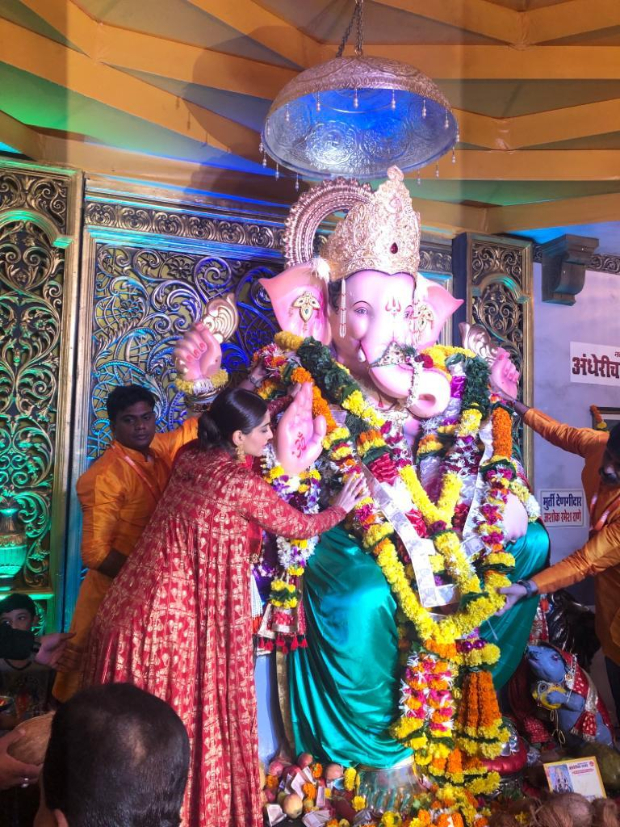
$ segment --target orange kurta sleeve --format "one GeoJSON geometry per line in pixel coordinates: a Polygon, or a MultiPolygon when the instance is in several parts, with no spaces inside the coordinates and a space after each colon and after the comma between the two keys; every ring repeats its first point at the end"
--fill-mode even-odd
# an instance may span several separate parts
{"type": "Polygon", "coordinates": [[[554,565],[537,574],[531,578],[536,584],[540,593],[552,592],[583,580],[587,575],[597,575],[611,567],[620,565],[620,515],[602,529],[594,534],[582,547],[554,565]]]}
{"type": "Polygon", "coordinates": [[[530,408],[523,417],[524,422],[550,443],[567,451],[584,457],[593,449],[599,447],[608,440],[608,434],[596,431],[589,428],[576,428],[559,422],[535,408],[530,408]]]}
{"type": "Polygon", "coordinates": [[[340,507],[331,507],[316,515],[306,515],[281,500],[269,485],[259,477],[252,473],[247,485],[243,486],[236,504],[239,512],[247,519],[256,522],[267,531],[285,538],[306,539],[327,531],[343,520],[347,513],[340,507]]]}
{"type": "Polygon", "coordinates": [[[175,429],[164,433],[158,433],[155,438],[158,445],[162,447],[167,454],[171,464],[177,452],[182,446],[196,438],[198,434],[198,417],[192,417],[185,420],[182,425],[175,429]]]}
{"type": "Polygon", "coordinates": [[[82,479],[78,481],[77,490],[83,513],[83,520],[81,554],[84,565],[94,570],[102,563],[114,546],[114,539],[118,526],[121,509],[125,503],[126,492],[122,481],[114,471],[114,465],[86,481],[82,479]]]}

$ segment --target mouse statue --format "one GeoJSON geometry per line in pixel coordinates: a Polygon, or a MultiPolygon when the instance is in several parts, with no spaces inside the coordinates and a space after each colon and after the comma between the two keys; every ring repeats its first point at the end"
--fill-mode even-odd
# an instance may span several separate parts
{"type": "Polygon", "coordinates": [[[587,741],[597,741],[607,745],[612,745],[611,722],[607,711],[588,673],[579,666],[575,655],[561,650],[549,644],[527,646],[526,659],[535,679],[532,688],[532,695],[537,703],[549,711],[556,727],[558,740],[570,747],[576,747],[587,741]]]}

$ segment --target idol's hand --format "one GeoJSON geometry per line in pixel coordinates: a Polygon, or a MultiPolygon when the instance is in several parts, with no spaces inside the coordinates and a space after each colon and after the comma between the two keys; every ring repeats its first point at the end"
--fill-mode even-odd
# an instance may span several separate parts
{"type": "Polygon", "coordinates": [[[222,354],[220,344],[203,322],[197,322],[179,341],[174,349],[174,355],[177,371],[184,380],[193,381],[211,377],[221,366],[222,354]]]}
{"type": "Polygon", "coordinates": [[[519,372],[512,362],[509,354],[504,348],[499,348],[494,362],[491,368],[490,380],[491,388],[502,397],[512,402],[516,400],[520,375],[519,372]]]}
{"type": "Polygon", "coordinates": [[[316,461],[322,450],[322,440],[326,433],[326,419],[322,416],[313,417],[312,408],[312,384],[304,383],[283,415],[276,431],[274,447],[278,461],[288,475],[297,475],[306,470],[316,461]]]}

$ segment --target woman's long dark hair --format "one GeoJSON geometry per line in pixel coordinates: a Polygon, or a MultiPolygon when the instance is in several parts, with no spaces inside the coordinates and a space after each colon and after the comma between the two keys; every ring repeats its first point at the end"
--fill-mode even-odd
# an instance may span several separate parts
{"type": "Polygon", "coordinates": [[[210,450],[216,448],[224,449],[234,456],[235,452],[235,447],[232,441],[232,434],[238,430],[245,434],[249,434],[252,430],[261,424],[268,410],[266,402],[255,393],[247,390],[237,388],[225,390],[216,397],[209,410],[203,413],[200,417],[198,427],[198,436],[201,450],[210,450]]]}

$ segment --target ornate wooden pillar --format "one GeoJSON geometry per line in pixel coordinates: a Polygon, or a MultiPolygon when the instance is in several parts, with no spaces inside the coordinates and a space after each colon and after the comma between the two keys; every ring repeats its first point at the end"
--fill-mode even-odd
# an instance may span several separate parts
{"type": "Polygon", "coordinates": [[[73,171],[2,160],[0,164],[0,499],[11,498],[19,504],[19,515],[26,528],[28,551],[25,565],[13,588],[30,594],[41,609],[41,626],[58,627],[61,610],[59,580],[63,564],[70,449],[70,420],[73,389],[73,358],[76,324],[77,266],[82,175],[73,171]]]}
{"type": "MultiPolygon", "coordinates": [[[[521,398],[527,404],[532,404],[533,374],[533,343],[532,244],[528,241],[514,238],[494,237],[472,234],[461,234],[453,240],[454,295],[464,299],[464,304],[458,312],[456,321],[482,325],[502,347],[508,351],[521,373],[521,398]]],[[[532,454],[532,436],[528,428],[518,434],[522,444],[523,456],[529,475],[533,473],[532,454]]]]}

